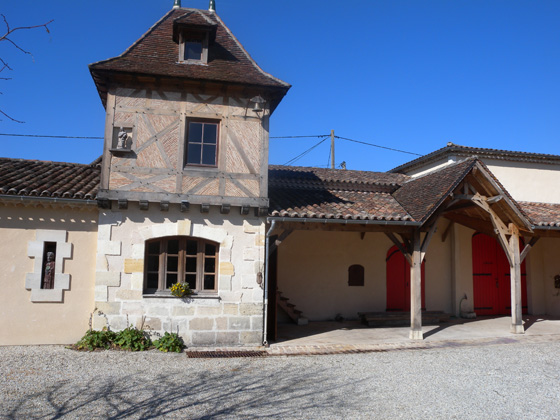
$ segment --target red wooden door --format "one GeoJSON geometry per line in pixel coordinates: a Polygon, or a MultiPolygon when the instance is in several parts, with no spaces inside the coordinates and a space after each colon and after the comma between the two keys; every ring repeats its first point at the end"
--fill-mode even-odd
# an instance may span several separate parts
{"type": "MultiPolygon", "coordinates": [[[[506,256],[498,241],[494,238],[481,233],[475,233],[472,239],[473,269],[473,277],[474,311],[479,315],[507,315],[511,314],[511,298],[510,267],[506,256]]],[[[525,315],[527,312],[527,301],[526,270],[525,261],[521,266],[521,272],[522,310],[525,315]]],[[[524,246],[521,239],[520,247],[524,246]]]]}
{"type": "MultiPolygon", "coordinates": [[[[410,266],[402,254],[395,245],[387,252],[386,265],[387,301],[387,311],[410,311],[410,266]]],[[[421,267],[421,291],[422,309],[425,310],[425,260],[421,267]]]]}

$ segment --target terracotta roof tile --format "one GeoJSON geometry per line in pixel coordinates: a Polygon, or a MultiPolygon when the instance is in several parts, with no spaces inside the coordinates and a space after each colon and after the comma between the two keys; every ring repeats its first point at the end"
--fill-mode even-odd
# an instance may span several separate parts
{"type": "Polygon", "coordinates": [[[529,217],[535,226],[540,227],[560,227],[560,204],[543,203],[525,202],[518,202],[520,206],[529,217]]]}
{"type": "Polygon", "coordinates": [[[89,65],[91,71],[102,70],[146,74],[161,76],[255,85],[281,88],[286,90],[291,86],[263,71],[254,61],[217,15],[211,12],[194,9],[172,9],[146,33],[122,54],[116,57],[89,65]],[[210,22],[216,25],[216,36],[214,44],[209,47],[208,64],[199,64],[179,63],[179,44],[173,40],[173,23],[186,21],[195,25],[202,25],[210,22]]]}
{"type": "Polygon", "coordinates": [[[95,199],[98,191],[100,168],[97,160],[90,165],[4,158],[0,158],[0,194],[36,197],[44,197],[78,199],[95,199]]]}

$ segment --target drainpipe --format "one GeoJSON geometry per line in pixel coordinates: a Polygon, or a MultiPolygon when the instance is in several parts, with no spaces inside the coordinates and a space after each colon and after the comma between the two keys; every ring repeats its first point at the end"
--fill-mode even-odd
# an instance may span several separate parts
{"type": "Polygon", "coordinates": [[[264,300],[263,311],[263,346],[268,346],[267,335],[267,324],[268,302],[268,291],[269,269],[269,258],[270,240],[271,234],[275,227],[276,221],[272,220],[271,225],[266,234],[265,251],[265,269],[264,288],[264,292],[263,296],[264,300]]]}

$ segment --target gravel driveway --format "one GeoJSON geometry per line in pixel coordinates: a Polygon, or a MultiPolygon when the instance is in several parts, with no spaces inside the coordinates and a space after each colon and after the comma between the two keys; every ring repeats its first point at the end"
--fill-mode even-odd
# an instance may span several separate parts
{"type": "Polygon", "coordinates": [[[101,418],[264,419],[399,419],[522,419],[560,419],[560,342],[551,340],[543,343],[518,342],[509,344],[392,351],[361,354],[223,359],[190,359],[184,354],[166,354],[155,351],[132,353],[113,351],[89,353],[77,352],[58,346],[0,347],[0,419],[101,418]]]}

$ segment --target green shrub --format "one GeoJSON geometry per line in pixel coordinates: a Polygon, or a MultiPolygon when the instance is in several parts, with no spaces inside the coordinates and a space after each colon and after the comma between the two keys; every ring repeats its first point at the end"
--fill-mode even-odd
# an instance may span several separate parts
{"type": "Polygon", "coordinates": [[[159,339],[154,341],[154,346],[159,350],[165,352],[181,352],[185,346],[183,340],[177,333],[173,333],[165,332],[163,336],[159,339]]]}
{"type": "Polygon", "coordinates": [[[90,351],[100,348],[107,349],[111,347],[112,343],[116,336],[115,333],[106,329],[100,330],[102,331],[88,330],[86,333],[75,345],[76,349],[81,350],[87,349],[90,351]]]}
{"type": "Polygon", "coordinates": [[[121,331],[117,333],[113,343],[123,349],[133,351],[143,351],[148,349],[153,345],[151,340],[145,331],[137,329],[130,324],[128,327],[121,331]]]}

